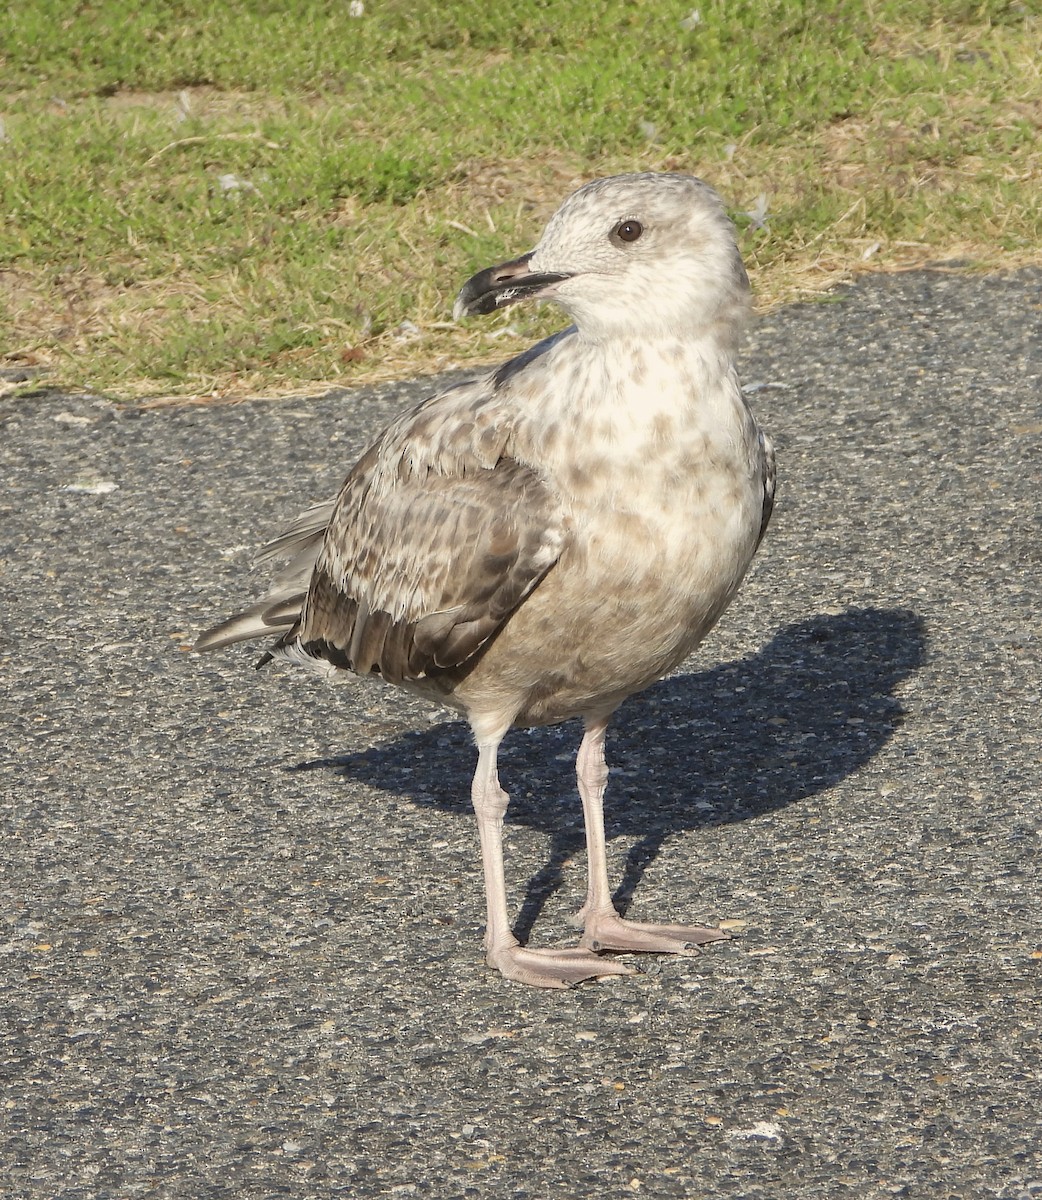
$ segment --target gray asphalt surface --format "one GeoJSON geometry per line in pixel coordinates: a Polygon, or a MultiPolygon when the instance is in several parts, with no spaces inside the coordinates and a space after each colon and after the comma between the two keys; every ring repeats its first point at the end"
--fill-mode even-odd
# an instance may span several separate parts
{"type": "MultiPolygon", "coordinates": [[[[480,870],[467,793],[473,759],[464,727],[433,707],[375,686],[329,687],[284,668],[253,672],[250,648],[203,658],[186,652],[195,635],[260,587],[247,569],[257,545],[307,502],[325,497],[387,416],[431,390],[429,382],[310,400],[140,412],[89,398],[45,395],[0,403],[0,693],[4,819],[1,1161],[9,1196],[79,1198],[370,1197],[1042,1197],[1042,802],[1040,798],[1042,393],[1042,271],[997,279],[938,272],[868,279],[826,304],[793,307],[761,321],[749,338],[742,375],[779,451],[780,498],[771,531],[739,599],[695,661],[624,708],[610,743],[609,834],[622,903],[638,918],[729,920],[740,936],[694,960],[643,959],[644,974],[552,994],[506,984],[482,966],[480,870]]],[[[537,943],[575,936],[566,919],[583,897],[581,825],[570,769],[579,729],[570,726],[510,736],[501,775],[511,793],[508,872],[522,931],[537,943]]]]}

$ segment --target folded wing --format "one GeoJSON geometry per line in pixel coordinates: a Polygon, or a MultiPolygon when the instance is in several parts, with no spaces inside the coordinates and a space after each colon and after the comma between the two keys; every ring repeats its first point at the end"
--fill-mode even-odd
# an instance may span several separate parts
{"type": "Polygon", "coordinates": [[[335,502],[310,509],[262,551],[262,560],[287,560],[268,594],[249,609],[203,635],[195,648],[207,650],[273,633],[282,634],[262,662],[285,650],[361,674],[375,673],[397,684],[463,665],[475,656],[558,560],[567,538],[556,496],[534,470],[510,455],[509,433],[494,421],[488,395],[464,391],[430,400],[391,425],[352,470],[335,502]]]}

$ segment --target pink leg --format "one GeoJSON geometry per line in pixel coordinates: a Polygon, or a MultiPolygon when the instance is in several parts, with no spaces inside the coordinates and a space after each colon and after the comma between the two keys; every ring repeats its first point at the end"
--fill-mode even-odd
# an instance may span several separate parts
{"type": "Polygon", "coordinates": [[[580,944],[596,951],[644,951],[696,955],[701,944],[729,938],[728,934],[718,929],[697,926],[659,925],[629,921],[619,916],[612,902],[608,879],[603,809],[603,798],[608,777],[604,748],[608,718],[587,721],[584,736],[578,752],[576,765],[578,786],[583,805],[588,851],[588,889],[586,901],[574,921],[585,929],[580,944]]]}
{"type": "Polygon", "coordinates": [[[486,961],[509,979],[537,987],[565,988],[588,979],[614,974],[631,974],[631,969],[619,963],[601,958],[586,948],[530,949],[519,945],[510,928],[506,898],[502,845],[502,825],[509,798],[499,784],[497,769],[498,739],[480,743],[478,762],[472,785],[472,801],[477,819],[486,892],[487,918],[485,938],[486,961]]]}

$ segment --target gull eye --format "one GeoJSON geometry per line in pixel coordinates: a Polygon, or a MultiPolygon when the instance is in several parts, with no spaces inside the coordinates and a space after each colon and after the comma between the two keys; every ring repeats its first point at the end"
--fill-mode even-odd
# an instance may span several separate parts
{"type": "Polygon", "coordinates": [[[624,243],[634,243],[642,236],[644,229],[641,223],[635,220],[626,220],[621,222],[613,229],[612,234],[613,239],[624,243]]]}

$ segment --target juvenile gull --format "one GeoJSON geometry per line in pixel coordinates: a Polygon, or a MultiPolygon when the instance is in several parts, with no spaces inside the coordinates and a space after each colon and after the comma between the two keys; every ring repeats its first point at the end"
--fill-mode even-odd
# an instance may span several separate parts
{"type": "Polygon", "coordinates": [[[632,969],[601,951],[699,952],[696,947],[727,935],[706,927],[644,924],[622,919],[612,904],[607,872],[602,801],[607,778],[603,741],[610,717],[624,699],[664,676],[695,649],[734,596],[769,521],[774,487],[773,451],[744,402],[733,361],[735,339],[748,309],[748,279],[718,194],[697,178],[675,174],[633,174],[592,181],[565,200],[531,253],[473,276],[458,295],[455,316],[485,313],[524,299],[552,299],[575,323],[494,370],[435,395],[389,424],[352,469],[335,501],[310,509],[261,553],[264,560],[285,562],[265,598],[198,639],[202,651],[265,635],[280,635],[261,663],[277,656],[330,673],[372,674],[455,707],[467,716],[479,750],[471,793],[479,831],[487,903],[486,960],[508,978],[536,986],[559,987],[632,969]],[[583,929],[579,947],[538,949],[519,945],[508,922],[501,828],[508,801],[497,775],[497,750],[509,727],[558,723],[574,716],[585,722],[576,767],[588,845],[588,892],[575,922],[583,929]]]}

